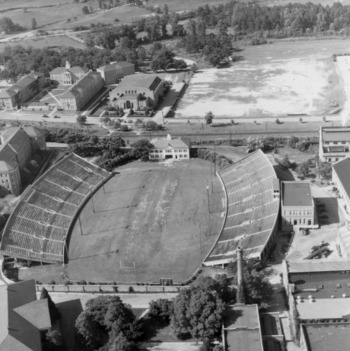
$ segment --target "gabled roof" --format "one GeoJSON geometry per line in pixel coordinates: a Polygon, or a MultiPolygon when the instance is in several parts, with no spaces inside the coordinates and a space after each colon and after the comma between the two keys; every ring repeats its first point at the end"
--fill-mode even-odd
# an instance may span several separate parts
{"type": "Polygon", "coordinates": [[[0,92],[0,98],[9,98],[15,95],[16,93],[15,91],[11,90],[11,86],[10,88],[5,89],[1,91],[0,92]]]}
{"type": "Polygon", "coordinates": [[[1,161],[0,159],[0,172],[6,172],[11,171],[17,168],[18,167],[16,163],[15,162],[11,162],[1,161]]]}
{"type": "Polygon", "coordinates": [[[4,161],[8,162],[15,161],[16,159],[16,154],[15,150],[11,148],[8,144],[5,144],[0,150],[0,161],[4,161]]]}
{"type": "Polygon", "coordinates": [[[132,67],[130,66],[134,67],[134,65],[135,64],[124,61],[118,61],[120,62],[116,62],[116,65],[123,68],[128,67],[132,67]]]}
{"type": "Polygon", "coordinates": [[[75,66],[70,68],[62,67],[58,67],[54,69],[49,73],[52,74],[62,74],[66,72],[69,72],[75,74],[83,74],[87,72],[88,72],[88,68],[84,67],[75,66]]]}
{"type": "Polygon", "coordinates": [[[96,72],[90,71],[83,76],[74,84],[64,93],[60,96],[63,98],[70,98],[75,97],[81,94],[81,90],[85,89],[86,87],[90,85],[92,81],[94,81],[98,74],[99,76],[100,74],[96,72]]]}
{"type": "Polygon", "coordinates": [[[42,133],[38,128],[31,126],[26,126],[28,127],[23,127],[23,129],[26,133],[28,135],[31,137],[37,137],[42,135],[42,133]]]}
{"type": "Polygon", "coordinates": [[[135,88],[148,89],[154,92],[163,81],[161,78],[155,75],[141,74],[136,74],[138,75],[134,75],[126,76],[119,85],[116,89],[118,90],[122,90],[135,88]]]}
{"type": "Polygon", "coordinates": [[[18,307],[13,310],[17,313],[40,330],[50,329],[51,323],[48,304],[48,299],[43,299],[41,300],[37,300],[18,307]]]}
{"type": "Polygon", "coordinates": [[[151,140],[152,145],[153,144],[155,149],[165,149],[169,147],[176,149],[180,148],[184,148],[188,149],[190,144],[189,145],[189,140],[188,140],[184,138],[172,138],[167,137],[163,138],[156,138],[151,140]]]}
{"type": "Polygon", "coordinates": [[[35,280],[31,280],[9,285],[0,286],[0,311],[1,315],[0,322],[0,351],[41,351],[41,343],[40,330],[32,323],[34,319],[38,320],[34,323],[42,326],[47,323],[47,316],[39,317],[39,313],[48,314],[48,308],[45,309],[45,301],[38,304],[33,304],[36,300],[35,280]],[[34,311],[33,307],[40,307],[40,311],[35,311],[35,315],[31,315],[34,311]]]}
{"type": "Polygon", "coordinates": [[[116,67],[124,68],[129,67],[134,67],[134,64],[124,61],[118,61],[120,62],[115,62],[99,67],[98,70],[105,71],[111,71],[116,69],[116,67]]]}

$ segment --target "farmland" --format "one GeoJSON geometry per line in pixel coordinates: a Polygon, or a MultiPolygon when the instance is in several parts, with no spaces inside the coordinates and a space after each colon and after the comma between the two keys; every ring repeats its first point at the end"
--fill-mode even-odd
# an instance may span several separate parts
{"type": "Polygon", "coordinates": [[[74,280],[84,279],[88,281],[104,280],[124,282],[142,281],[147,282],[157,282],[161,278],[172,278],[176,283],[188,279],[200,265],[214,243],[222,225],[221,211],[223,211],[221,200],[223,195],[219,182],[214,176],[212,164],[201,160],[191,160],[171,163],[154,164],[137,162],[118,169],[118,173],[94,194],[82,211],[74,226],[69,245],[67,275],[74,280]],[[208,204],[206,185],[210,186],[210,191],[215,190],[210,197],[210,214],[208,204]]]}
{"type": "Polygon", "coordinates": [[[211,111],[218,117],[257,117],[280,116],[291,114],[320,115],[327,115],[338,106],[342,107],[346,98],[341,77],[337,74],[337,68],[330,57],[334,53],[348,51],[349,40],[317,40],[313,41],[277,41],[266,45],[247,47],[239,54],[243,56],[241,61],[233,63],[231,67],[219,69],[215,68],[200,71],[194,76],[184,97],[177,110],[177,118],[189,118],[202,117],[206,112],[211,111]]]}

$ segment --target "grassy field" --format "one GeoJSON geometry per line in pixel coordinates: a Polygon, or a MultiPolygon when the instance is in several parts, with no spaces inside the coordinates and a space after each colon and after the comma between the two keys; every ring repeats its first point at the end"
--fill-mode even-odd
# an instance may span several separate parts
{"type": "Polygon", "coordinates": [[[20,45],[25,47],[32,46],[32,47],[42,49],[42,48],[69,47],[81,48],[82,49],[86,48],[86,45],[80,42],[66,36],[50,36],[48,37],[44,37],[40,38],[40,37],[33,39],[19,40],[7,42],[0,42],[0,51],[4,50],[5,46],[13,46],[20,45]]]}
{"type": "Polygon", "coordinates": [[[245,47],[239,54],[242,58],[239,62],[233,63],[231,67],[219,69],[213,68],[200,71],[194,75],[185,95],[177,108],[176,117],[183,118],[197,118],[212,110],[215,116],[224,118],[284,116],[292,114],[327,115],[338,107],[342,107],[346,98],[341,79],[337,73],[337,69],[331,58],[333,53],[348,51],[349,40],[311,40],[309,41],[277,41],[266,45],[245,47]]]}
{"type": "Polygon", "coordinates": [[[70,279],[74,280],[132,282],[138,281],[149,282],[159,282],[159,278],[172,278],[174,282],[184,281],[197,269],[214,243],[222,224],[221,214],[217,211],[222,211],[222,193],[218,180],[214,177],[212,164],[200,159],[170,163],[146,163],[136,162],[117,170],[117,174],[95,193],[82,211],[71,234],[68,257],[69,261],[66,271],[70,279]],[[210,214],[209,212],[206,185],[210,186],[210,214]]]}

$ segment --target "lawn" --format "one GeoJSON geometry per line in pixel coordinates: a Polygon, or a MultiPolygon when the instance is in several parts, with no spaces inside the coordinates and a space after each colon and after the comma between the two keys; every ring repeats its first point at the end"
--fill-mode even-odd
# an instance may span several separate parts
{"type": "Polygon", "coordinates": [[[135,162],[115,171],[119,172],[101,188],[94,195],[82,211],[72,231],[69,246],[69,260],[66,270],[70,279],[74,280],[132,282],[138,281],[147,282],[159,282],[159,278],[171,278],[175,282],[185,281],[199,267],[212,246],[220,230],[223,220],[220,213],[213,213],[220,203],[216,181],[211,163],[201,160],[190,160],[172,163],[149,163],[135,162]],[[211,214],[208,207],[207,184],[211,190],[215,187],[215,200],[210,194],[211,214]]]}

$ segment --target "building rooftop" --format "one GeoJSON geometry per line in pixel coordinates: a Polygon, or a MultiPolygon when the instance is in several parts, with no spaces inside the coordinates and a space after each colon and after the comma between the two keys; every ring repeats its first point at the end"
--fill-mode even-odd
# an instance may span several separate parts
{"type": "Polygon", "coordinates": [[[52,74],[61,74],[67,71],[72,73],[75,74],[83,74],[87,72],[88,72],[88,68],[84,67],[75,66],[70,68],[64,67],[58,67],[54,69],[49,73],[52,74]]]}
{"type": "Polygon", "coordinates": [[[350,324],[338,324],[333,323],[331,324],[322,324],[302,325],[302,331],[304,334],[307,346],[307,351],[341,351],[345,350],[350,343],[350,324]]]}
{"type": "Polygon", "coordinates": [[[17,169],[17,164],[13,162],[9,162],[3,161],[0,160],[0,172],[6,172],[14,170],[16,167],[17,169]]]}
{"type": "Polygon", "coordinates": [[[190,143],[189,139],[183,138],[172,138],[169,134],[167,137],[159,138],[152,139],[151,142],[154,146],[155,149],[165,149],[169,147],[178,149],[179,148],[184,148],[188,149],[190,147],[190,143]]]}
{"type": "Polygon", "coordinates": [[[296,300],[296,306],[299,314],[299,318],[302,320],[330,319],[350,319],[350,298],[330,298],[328,299],[313,299],[313,302],[311,302],[307,299],[302,300],[302,302],[296,300]]]}
{"type": "Polygon", "coordinates": [[[350,254],[350,230],[345,226],[342,227],[338,229],[338,234],[340,238],[344,248],[348,254],[349,252],[350,254]]]}
{"type": "Polygon", "coordinates": [[[326,128],[321,128],[322,137],[323,141],[329,142],[340,141],[350,141],[350,128],[348,127],[324,127],[326,128]]]}
{"type": "Polygon", "coordinates": [[[289,282],[295,284],[295,296],[300,296],[306,299],[310,295],[318,299],[331,298],[342,298],[344,294],[350,298],[350,271],[329,272],[325,271],[326,272],[302,273],[295,273],[289,274],[289,282]]]}
{"type": "Polygon", "coordinates": [[[34,351],[41,350],[41,346],[40,329],[47,329],[51,327],[47,299],[39,301],[36,300],[35,283],[34,279],[9,285],[0,286],[0,300],[1,298],[0,311],[1,315],[0,322],[0,350],[28,351],[32,350],[34,351]]]}
{"type": "Polygon", "coordinates": [[[238,304],[227,307],[227,312],[224,324],[224,332],[228,351],[263,351],[263,346],[259,318],[259,314],[257,305],[243,305],[238,304]]]}
{"type": "Polygon", "coordinates": [[[127,76],[124,78],[116,89],[121,90],[136,88],[147,89],[152,90],[150,91],[155,91],[160,84],[161,84],[162,80],[161,78],[155,75],[141,74],[136,74],[138,75],[133,75],[127,76]]]}
{"type": "Polygon", "coordinates": [[[91,82],[95,80],[96,76],[101,74],[97,72],[90,71],[83,76],[76,82],[65,92],[60,96],[63,98],[68,98],[77,96],[81,94],[81,90],[84,89],[91,84],[91,82]]]}
{"type": "Polygon", "coordinates": [[[343,160],[339,161],[332,165],[334,171],[335,171],[347,194],[350,198],[350,180],[349,176],[350,172],[350,158],[344,158],[343,160]]]}
{"type": "Polygon", "coordinates": [[[283,206],[293,206],[297,207],[302,206],[312,206],[313,202],[311,192],[310,182],[292,181],[283,181],[282,184],[282,201],[283,206]]]}
{"type": "Polygon", "coordinates": [[[291,261],[287,261],[288,267],[288,273],[304,273],[319,272],[323,272],[327,271],[329,272],[336,271],[334,272],[341,271],[350,271],[350,260],[346,259],[341,259],[337,260],[313,260],[291,261]]]}

